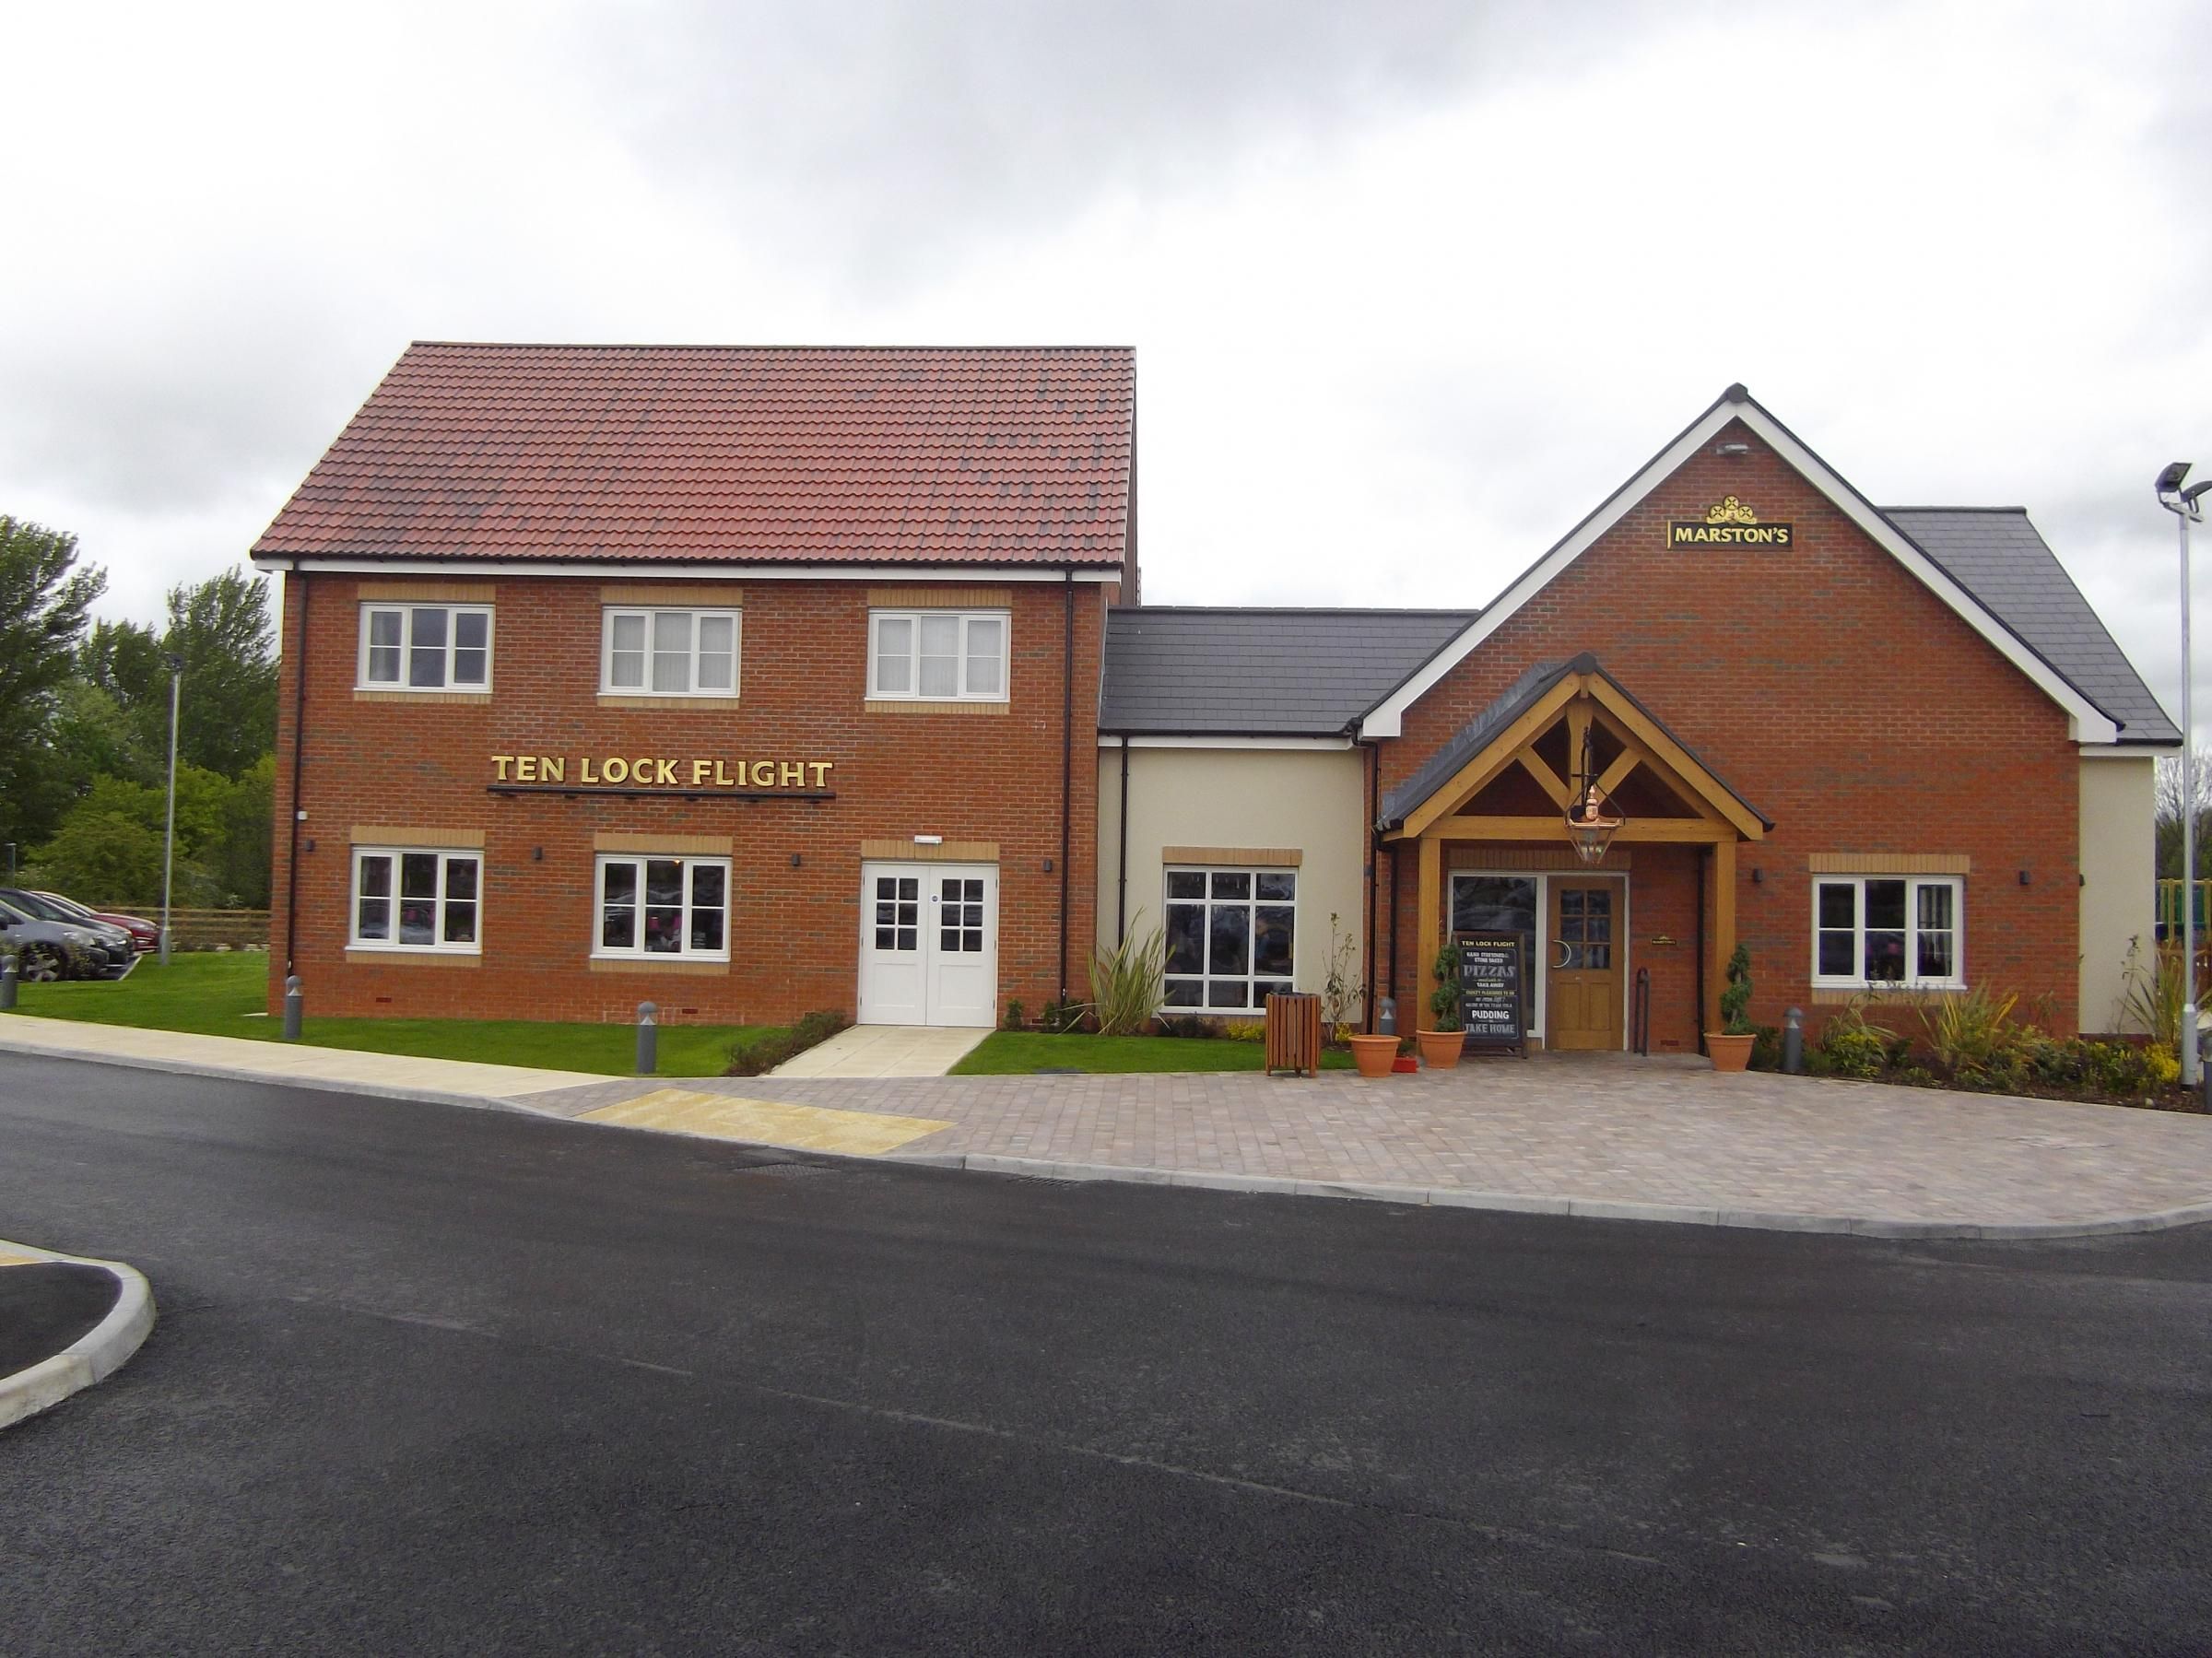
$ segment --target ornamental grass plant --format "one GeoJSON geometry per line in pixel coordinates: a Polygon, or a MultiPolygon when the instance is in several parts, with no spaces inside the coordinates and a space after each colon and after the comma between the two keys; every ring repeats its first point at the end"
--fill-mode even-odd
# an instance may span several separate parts
{"type": "Polygon", "coordinates": [[[1100,1035],[1117,1036],[1144,1034],[1151,1029],[1164,1000],[1165,942],[1163,930],[1158,924],[1146,933],[1128,932],[1113,948],[1095,947],[1090,967],[1091,1009],[1100,1035]]]}

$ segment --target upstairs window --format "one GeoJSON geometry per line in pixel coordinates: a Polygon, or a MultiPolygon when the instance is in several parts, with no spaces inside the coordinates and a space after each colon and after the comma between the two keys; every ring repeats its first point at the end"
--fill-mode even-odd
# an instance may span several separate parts
{"type": "Polygon", "coordinates": [[[868,697],[878,700],[1005,701],[1007,698],[1008,615],[1005,612],[872,611],[868,697]]]}
{"type": "Polygon", "coordinates": [[[1821,987],[1859,989],[1908,988],[1963,988],[1963,883],[1956,877],[1817,877],[1814,883],[1815,984],[1821,987]]]}
{"type": "Polygon", "coordinates": [[[606,609],[604,615],[601,692],[641,695],[733,697],[738,695],[739,611],[627,607],[606,609]]]}
{"type": "Polygon", "coordinates": [[[358,683],[362,688],[477,692],[489,689],[491,609],[488,606],[369,604],[362,606],[358,683]]]}

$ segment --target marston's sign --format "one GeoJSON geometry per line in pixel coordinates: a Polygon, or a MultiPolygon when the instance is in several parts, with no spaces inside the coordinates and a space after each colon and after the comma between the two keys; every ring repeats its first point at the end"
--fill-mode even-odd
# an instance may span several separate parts
{"type": "MultiPolygon", "coordinates": [[[[825,789],[834,762],[707,758],[610,755],[575,757],[572,782],[577,786],[746,791],[825,789]]],[[[571,782],[571,756],[491,755],[497,784],[563,785],[571,782]]]]}
{"type": "Polygon", "coordinates": [[[1754,511],[1732,495],[1710,508],[1702,520],[1668,520],[1668,543],[1669,548],[1722,546],[1786,547],[1792,545],[1794,525],[1788,523],[1760,523],[1754,511]]]}

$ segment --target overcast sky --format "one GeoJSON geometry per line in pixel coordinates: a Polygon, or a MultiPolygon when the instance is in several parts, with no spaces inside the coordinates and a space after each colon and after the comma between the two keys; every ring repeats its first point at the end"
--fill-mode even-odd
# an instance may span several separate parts
{"type": "Polygon", "coordinates": [[[112,578],[106,615],[152,619],[166,588],[236,562],[410,338],[748,343],[1116,343],[1138,349],[1145,592],[1152,602],[1481,603],[1737,379],[1879,503],[2025,504],[2164,700],[2176,700],[2175,535],[2149,482],[2174,457],[2212,468],[2212,101],[2201,5],[1450,5],[1440,0],[800,5],[682,4],[310,6],[16,6],[0,30],[10,86],[0,182],[11,250],[0,265],[0,510],[74,531],[112,578]]]}

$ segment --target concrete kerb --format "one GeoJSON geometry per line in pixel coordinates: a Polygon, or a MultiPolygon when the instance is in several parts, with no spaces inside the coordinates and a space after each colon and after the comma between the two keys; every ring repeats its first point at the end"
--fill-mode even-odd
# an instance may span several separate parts
{"type": "Polygon", "coordinates": [[[107,1377],[135,1353],[154,1326],[156,1312],[151,1288],[142,1274],[127,1264],[70,1255],[29,1245],[0,1241],[0,1251],[49,1261],[98,1267],[110,1273],[119,1281],[116,1303],[96,1327],[62,1352],[0,1380],[0,1428],[47,1409],[107,1377]]]}
{"type": "MultiPolygon", "coordinates": [[[[1881,1240],[2020,1241],[2152,1232],[2212,1222],[2212,1200],[2139,1215],[2116,1215],[2073,1221],[1983,1222],[1957,1219],[1902,1219],[1711,1206],[1659,1205],[1561,1195],[1481,1192],[1477,1190],[1055,1161],[995,1154],[918,1151],[873,1155],[806,1150],[774,1144],[618,1123],[590,1123],[590,1128],[694,1138],[773,1156],[866,1166],[890,1164],[1061,1182],[1107,1181],[1269,1195],[1332,1197],[1406,1205],[1766,1230],[1839,1234],[1881,1240]]],[[[0,1050],[232,1080],[508,1111],[548,1122],[579,1121],[517,1099],[318,1077],[275,1076],[242,1068],[14,1044],[0,1036],[0,1050]]]]}

